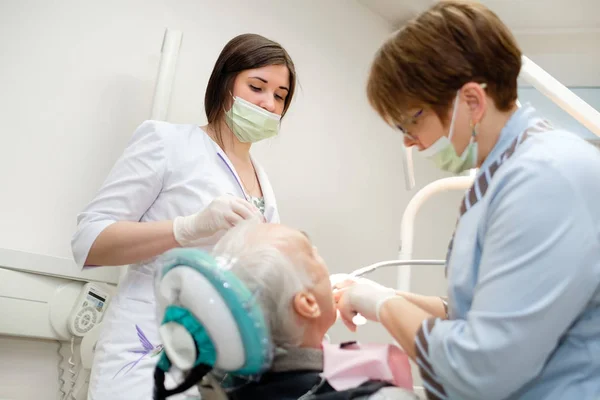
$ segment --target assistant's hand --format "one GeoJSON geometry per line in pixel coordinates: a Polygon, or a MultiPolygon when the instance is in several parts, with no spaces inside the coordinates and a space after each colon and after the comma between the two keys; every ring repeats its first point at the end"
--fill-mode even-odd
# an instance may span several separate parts
{"type": "Polygon", "coordinates": [[[351,331],[356,331],[356,325],[351,321],[356,314],[360,314],[370,321],[379,321],[379,310],[382,304],[391,298],[398,297],[395,290],[378,284],[370,280],[364,278],[360,278],[356,280],[346,280],[337,285],[342,289],[334,290],[334,298],[337,308],[344,323],[351,331]]]}
{"type": "Polygon", "coordinates": [[[224,195],[213,200],[208,206],[198,213],[184,217],[177,217],[174,221],[173,230],[176,241],[183,247],[191,247],[206,244],[206,239],[214,235],[220,231],[225,231],[245,220],[255,219],[254,218],[264,221],[264,218],[257,207],[245,200],[231,195],[224,195]]]}

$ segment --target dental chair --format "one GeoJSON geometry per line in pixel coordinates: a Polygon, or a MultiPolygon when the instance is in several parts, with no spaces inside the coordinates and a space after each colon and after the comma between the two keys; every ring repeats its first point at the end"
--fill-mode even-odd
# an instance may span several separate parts
{"type": "MultiPolygon", "coordinates": [[[[275,349],[261,308],[253,293],[230,271],[228,261],[215,259],[200,250],[190,249],[175,249],[162,256],[163,268],[157,273],[156,282],[157,312],[160,323],[159,332],[164,347],[154,374],[154,400],[165,400],[174,395],[181,393],[197,385],[203,400],[217,400],[242,399],[235,394],[237,389],[257,381],[269,368],[273,359],[275,349]],[[171,371],[180,371],[185,378],[176,388],[165,388],[165,374],[171,371]]],[[[320,384],[308,389],[299,399],[306,400],[365,399],[398,400],[419,399],[412,393],[383,382],[371,382],[371,385],[361,385],[360,390],[320,394],[320,384]]]]}

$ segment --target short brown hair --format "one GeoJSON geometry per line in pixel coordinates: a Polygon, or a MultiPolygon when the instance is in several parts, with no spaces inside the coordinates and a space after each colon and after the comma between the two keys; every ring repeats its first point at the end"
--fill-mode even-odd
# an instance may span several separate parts
{"type": "MultiPolygon", "coordinates": [[[[242,34],[231,39],[222,50],[215,64],[206,89],[204,105],[208,123],[213,124],[221,120],[224,116],[225,112],[224,108],[232,90],[234,80],[239,73],[245,70],[259,68],[271,65],[285,65],[289,72],[289,92],[285,99],[282,117],[284,116],[292,100],[295,91],[296,81],[296,73],[294,63],[285,49],[278,43],[257,34],[242,34]]],[[[216,127],[217,141],[222,145],[222,140],[218,125],[216,127]]]]}
{"type": "Polygon", "coordinates": [[[439,2],[410,22],[386,42],[379,50],[372,65],[367,90],[367,95],[372,106],[388,123],[397,124],[407,117],[405,113],[412,108],[431,108],[443,121],[447,121],[450,106],[458,90],[468,82],[487,83],[486,91],[501,111],[508,111],[517,98],[517,80],[521,67],[521,52],[511,32],[491,10],[476,2],[450,0],[439,2]]]}

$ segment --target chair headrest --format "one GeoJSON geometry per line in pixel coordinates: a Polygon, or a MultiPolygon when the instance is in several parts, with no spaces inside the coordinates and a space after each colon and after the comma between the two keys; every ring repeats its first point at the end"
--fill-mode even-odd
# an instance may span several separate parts
{"type": "Polygon", "coordinates": [[[208,254],[200,250],[192,249],[175,249],[164,254],[161,258],[162,269],[156,274],[156,294],[158,310],[158,319],[161,323],[159,331],[164,348],[158,367],[166,372],[174,364],[179,370],[187,371],[199,365],[204,365],[240,376],[250,376],[260,374],[270,366],[273,356],[273,348],[268,328],[261,308],[256,297],[236,276],[225,262],[220,263],[208,254]]]}

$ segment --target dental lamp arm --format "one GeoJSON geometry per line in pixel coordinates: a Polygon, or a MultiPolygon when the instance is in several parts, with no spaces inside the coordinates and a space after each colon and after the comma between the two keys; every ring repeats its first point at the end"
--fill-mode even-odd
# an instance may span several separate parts
{"type": "Polygon", "coordinates": [[[580,123],[596,135],[600,137],[600,112],[585,102],[569,89],[527,57],[523,55],[520,77],[526,81],[573,117],[580,123]]]}
{"type": "MultiPolygon", "coordinates": [[[[430,183],[417,192],[411,199],[404,212],[401,223],[401,250],[399,255],[399,259],[409,261],[413,256],[414,227],[417,215],[422,205],[429,199],[437,194],[449,191],[466,191],[472,184],[475,177],[469,176],[458,176],[439,179],[430,183]]],[[[411,267],[399,270],[398,279],[396,287],[400,290],[406,291],[410,291],[411,271],[411,267]]],[[[412,262],[406,265],[418,265],[412,262]]]]}

